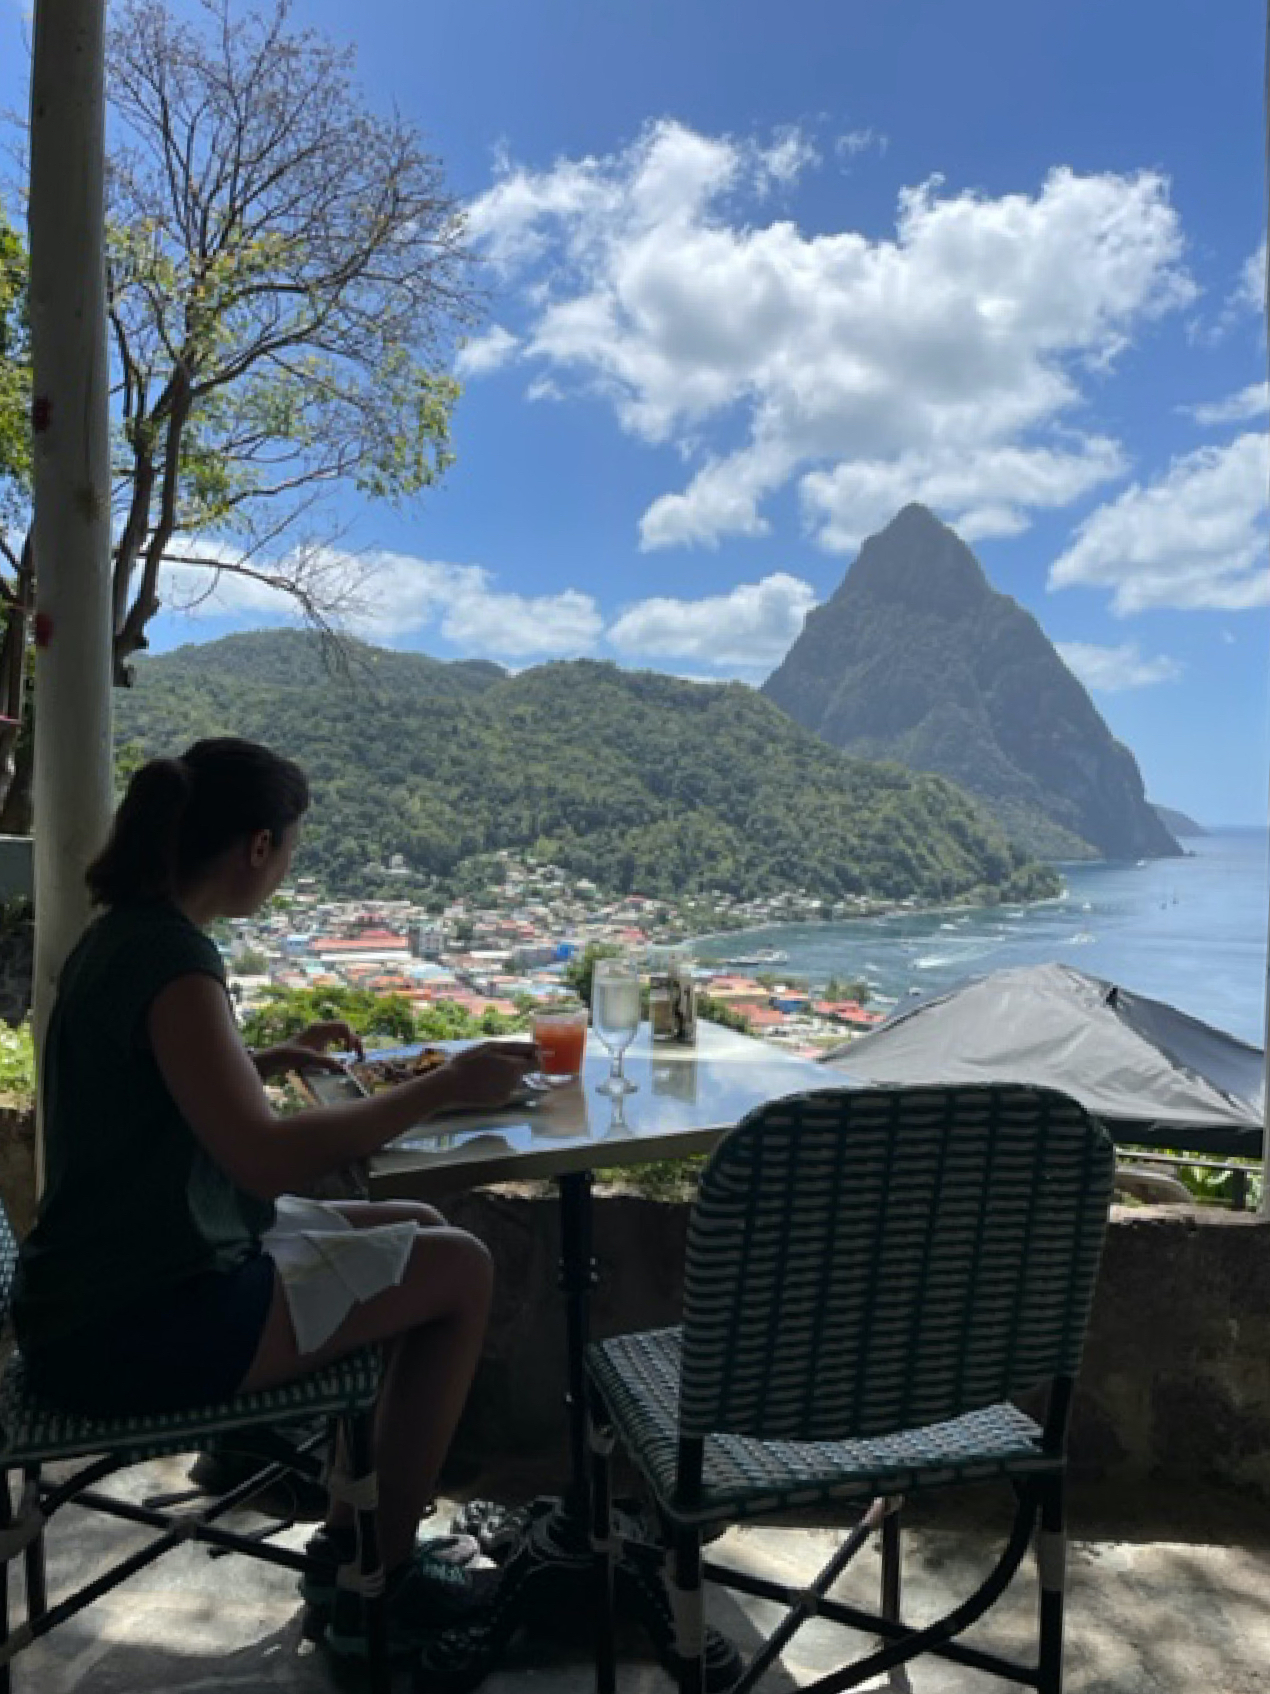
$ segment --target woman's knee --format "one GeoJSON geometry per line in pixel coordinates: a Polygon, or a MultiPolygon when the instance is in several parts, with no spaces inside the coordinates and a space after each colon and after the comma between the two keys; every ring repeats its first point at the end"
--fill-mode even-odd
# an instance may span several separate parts
{"type": "Polygon", "coordinates": [[[401,1200],[401,1201],[370,1202],[381,1215],[377,1221],[385,1223],[410,1222],[421,1228],[430,1229],[445,1227],[447,1220],[437,1209],[423,1202],[401,1200]]]}
{"type": "Polygon", "coordinates": [[[382,1201],[342,1202],[338,1208],[356,1228],[369,1228],[403,1222],[413,1223],[422,1228],[437,1228],[445,1225],[446,1221],[442,1214],[433,1207],[422,1202],[407,1200],[386,1200],[382,1201]]]}
{"type": "Polygon", "coordinates": [[[413,1247],[407,1271],[407,1281],[430,1304],[441,1291],[447,1296],[445,1303],[450,1310],[487,1311],[492,1296],[494,1273],[493,1257],[483,1242],[466,1231],[447,1226],[419,1237],[413,1247]]]}

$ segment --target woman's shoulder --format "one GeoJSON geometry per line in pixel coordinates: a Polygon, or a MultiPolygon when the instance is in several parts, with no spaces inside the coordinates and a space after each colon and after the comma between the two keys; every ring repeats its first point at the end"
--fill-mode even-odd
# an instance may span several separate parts
{"type": "Polygon", "coordinates": [[[220,954],[214,940],[169,902],[151,900],[116,904],[91,921],[67,962],[68,973],[94,976],[103,970],[118,982],[133,974],[148,978],[157,968],[163,975],[178,974],[181,966],[224,976],[220,954]]]}

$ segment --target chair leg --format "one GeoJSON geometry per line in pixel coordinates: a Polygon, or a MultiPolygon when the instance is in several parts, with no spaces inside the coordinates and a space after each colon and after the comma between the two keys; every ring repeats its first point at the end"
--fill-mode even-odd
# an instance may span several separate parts
{"type": "Polygon", "coordinates": [[[676,1646],[679,1665],[678,1682],[679,1694],[705,1694],[705,1633],[700,1530],[695,1527],[679,1526],[674,1531],[671,1597],[675,1622],[676,1646]]]}
{"type": "Polygon", "coordinates": [[[594,1629],[596,1694],[616,1694],[616,1666],[614,1598],[614,1550],[612,1542],[610,1471],[609,1459],[613,1444],[612,1434],[603,1424],[603,1408],[597,1397],[592,1397],[590,1412],[592,1547],[594,1564],[594,1629]]]}
{"type": "Polygon", "coordinates": [[[901,1531],[900,1510],[898,1503],[884,1518],[882,1526],[882,1567],[881,1608],[883,1617],[899,1622],[900,1618],[902,1575],[901,1556],[901,1531]]]}
{"type": "MultiPolygon", "coordinates": [[[[9,1637],[9,1607],[8,1560],[0,1560],[0,1647],[7,1645],[9,1637]]],[[[0,1470],[0,1531],[7,1530],[12,1522],[12,1502],[10,1488],[10,1474],[7,1468],[0,1470]]],[[[10,1667],[7,1661],[0,1668],[0,1694],[10,1694],[11,1684],[10,1667]]]]}
{"type": "MultiPolygon", "coordinates": [[[[47,1609],[47,1595],[44,1534],[42,1528],[40,1533],[27,1547],[25,1553],[25,1574],[28,1618],[34,1620],[43,1616],[47,1609]]],[[[38,1488],[41,1472],[39,1462],[23,1468],[26,1484],[38,1488]]]]}
{"type": "MultiPolygon", "coordinates": [[[[887,1510],[881,1528],[882,1550],[881,1616],[900,1623],[902,1587],[902,1529],[901,1520],[902,1498],[886,1502],[887,1510]]],[[[896,1694],[911,1694],[911,1685],[906,1664],[892,1667],[888,1674],[888,1685],[896,1694]]]]}
{"type": "Polygon", "coordinates": [[[1040,1519],[1036,1548],[1040,1591],[1039,1606],[1039,1641],[1038,1694],[1061,1694],[1063,1675],[1063,1642],[1066,1565],[1065,1479],[1061,1474],[1042,1485],[1040,1519]]]}
{"type": "Polygon", "coordinates": [[[343,1442],[357,1498],[355,1509],[363,1625],[366,1635],[369,1684],[375,1694],[390,1694],[391,1676],[387,1647],[384,1573],[379,1542],[377,1510],[373,1498],[374,1469],[372,1443],[372,1413],[363,1411],[348,1415],[342,1421],[343,1442]]]}

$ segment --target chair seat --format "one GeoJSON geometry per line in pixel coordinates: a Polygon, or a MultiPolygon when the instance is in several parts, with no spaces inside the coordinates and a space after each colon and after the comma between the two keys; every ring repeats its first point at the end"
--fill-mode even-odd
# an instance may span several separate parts
{"type": "Polygon", "coordinates": [[[375,1401],[380,1379],[380,1350],[366,1347],[314,1373],[272,1389],[172,1412],[102,1416],[68,1410],[36,1396],[29,1387],[26,1365],[19,1353],[13,1355],[0,1383],[0,1463],[9,1466],[125,1450],[139,1458],[188,1451],[212,1433],[271,1423],[283,1423],[369,1407],[375,1401]]]}
{"type": "Polygon", "coordinates": [[[616,1337],[590,1346],[587,1366],[609,1409],[622,1442],[647,1478],[667,1516],[684,1524],[703,1524],[774,1512],[824,1500],[902,1493],[925,1487],[1061,1469],[1062,1460],[1043,1451],[1040,1426],[1010,1403],[1001,1403],[937,1424],[882,1437],[835,1442],[757,1440],[730,1434],[713,1434],[705,1439],[702,1483],[697,1506],[687,1511],[674,1504],[679,1435],[678,1424],[681,1330],[677,1328],[616,1337]]]}

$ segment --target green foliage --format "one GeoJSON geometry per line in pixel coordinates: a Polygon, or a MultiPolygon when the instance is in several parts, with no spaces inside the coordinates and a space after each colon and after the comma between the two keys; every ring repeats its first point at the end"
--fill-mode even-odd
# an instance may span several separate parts
{"type": "Polygon", "coordinates": [[[128,740],[116,745],[114,761],[114,775],[117,794],[122,797],[132,777],[140,766],[145,763],[148,756],[142,744],[135,740],[128,740]]]}
{"type": "Polygon", "coordinates": [[[416,1009],[398,995],[379,995],[363,990],[338,986],[300,990],[275,987],[268,990],[264,1002],[243,1019],[243,1036],[249,1046],[257,1048],[280,1044],[315,1022],[342,1018],[370,1046],[406,1045],[419,1040],[430,1041],[469,1039],[501,1035],[528,1027],[527,1014],[504,1015],[491,1008],[478,1017],[457,1004],[442,1002],[416,1009]]]}
{"type": "Polygon", "coordinates": [[[162,0],[121,0],[111,7],[105,34],[111,146],[107,216],[107,282],[116,393],[115,472],[124,518],[116,530],[115,585],[128,600],[114,636],[117,664],[146,645],[144,631],[162,599],[142,562],[157,559],[216,570],[243,565],[289,592],[315,623],[343,605],[355,584],[326,548],[280,544],[291,524],[313,537],[324,493],[339,486],[374,499],[406,502],[434,484],[451,464],[450,421],[459,391],[450,369],[455,336],[476,317],[462,215],[416,129],[398,114],[372,110],[354,77],[352,52],[293,22],[289,0],[243,9],[221,0],[182,10],[162,0]],[[196,537],[211,533],[218,545],[201,549],[196,537]]]}
{"type": "Polygon", "coordinates": [[[35,1065],[31,1026],[29,1019],[16,1028],[11,1028],[0,1020],[0,1093],[11,1097],[21,1106],[28,1106],[34,1103],[35,1083],[35,1065]]]}
{"type": "Polygon", "coordinates": [[[563,981],[566,987],[589,1008],[591,1004],[592,978],[595,964],[600,959],[620,956],[621,949],[614,944],[599,942],[589,942],[581,954],[576,954],[567,962],[563,975],[563,981]]]}
{"type": "Polygon", "coordinates": [[[201,735],[236,733],[267,741],[305,765],[315,794],[294,867],[331,892],[367,894],[380,885],[406,895],[458,877],[466,860],[505,849],[538,854],[605,890],[681,899],[720,892],[745,900],[800,889],[826,900],[1005,900],[1060,891],[1056,873],[1022,859],[975,801],[943,779],[845,757],[742,684],[700,684],[583,661],[549,664],[509,678],[492,667],[446,666],[416,655],[360,649],[347,677],[324,670],[316,637],[259,633],[139,661],[136,686],[117,702],[117,734],[154,754],[176,751],[201,735]],[[393,882],[380,870],[398,853],[411,875],[393,882]]]}
{"type": "Polygon", "coordinates": [[[266,954],[259,949],[244,946],[234,954],[231,962],[235,973],[245,976],[260,975],[268,971],[268,959],[266,954]]]}
{"type": "Polygon", "coordinates": [[[698,1014],[701,1019],[712,1022],[745,1034],[753,1034],[749,1019],[726,1002],[713,998],[707,992],[698,995],[698,1014]]]}
{"type": "MultiPolygon", "coordinates": [[[[1183,1184],[1199,1203],[1231,1207],[1236,1197],[1237,1185],[1242,1179],[1245,1209],[1256,1210],[1260,1203],[1262,1178],[1260,1165],[1250,1161],[1232,1159],[1226,1169],[1212,1169],[1207,1165],[1169,1164],[1159,1167],[1183,1184]]],[[[1149,1162],[1149,1154],[1144,1162],[1149,1162]]]]}
{"type": "Polygon", "coordinates": [[[825,988],[823,998],[832,1001],[854,1001],[862,1006],[866,1004],[871,992],[870,985],[866,979],[843,979],[831,977],[825,988]]]}
{"type": "Polygon", "coordinates": [[[636,1193],[647,1199],[668,1203],[691,1202],[695,1197],[701,1172],[706,1162],[706,1154],[678,1160],[657,1161],[640,1165],[597,1169],[596,1180],[605,1187],[636,1193]]]}
{"type": "Polygon", "coordinates": [[[21,239],[0,203],[0,534],[25,519],[31,486],[32,466],[30,425],[31,381],[30,343],[27,307],[27,258],[21,239]]]}
{"type": "Polygon", "coordinates": [[[415,1022],[411,1004],[399,996],[382,996],[341,986],[298,990],[273,987],[267,991],[264,1002],[243,1019],[243,1035],[249,1047],[265,1047],[281,1043],[316,1022],[342,1018],[358,1034],[369,1041],[408,1043],[415,1039],[415,1022]]]}
{"type": "Polygon", "coordinates": [[[415,1017],[416,1039],[439,1041],[500,1036],[529,1028],[529,1010],[523,1007],[513,1014],[503,1014],[489,1007],[477,1017],[463,1007],[452,1002],[440,1001],[418,1008],[415,1017]]]}

